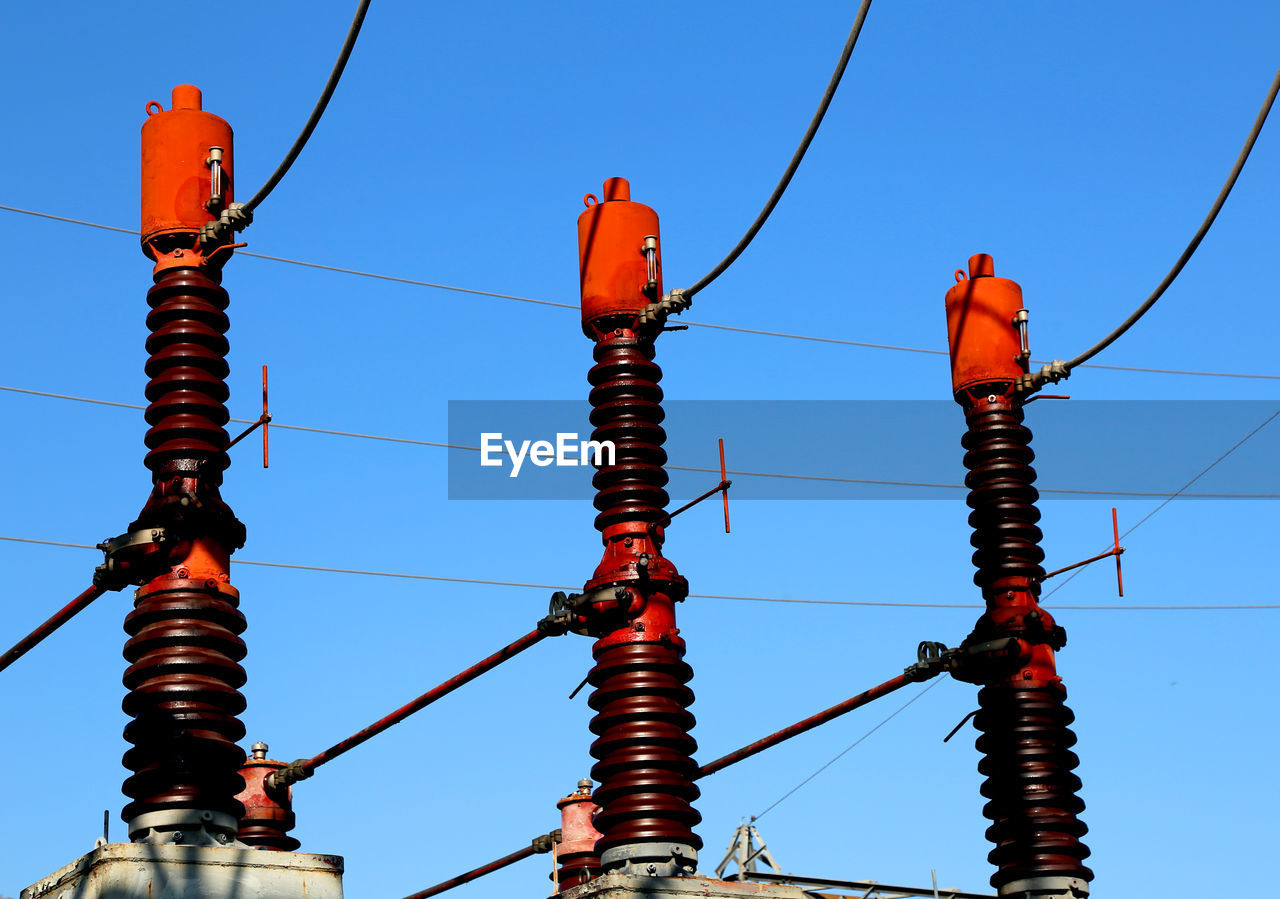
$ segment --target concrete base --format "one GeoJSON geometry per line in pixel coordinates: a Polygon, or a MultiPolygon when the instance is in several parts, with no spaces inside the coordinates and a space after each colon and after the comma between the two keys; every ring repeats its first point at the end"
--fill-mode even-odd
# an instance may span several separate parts
{"type": "Polygon", "coordinates": [[[699,876],[673,878],[615,874],[606,874],[592,881],[559,894],[559,899],[688,899],[693,896],[702,899],[807,899],[804,891],[798,886],[754,883],[723,882],[699,876]]]}
{"type": "Polygon", "coordinates": [[[235,848],[129,843],[106,843],[22,891],[20,899],[302,899],[342,899],[342,887],[343,859],[338,856],[235,848]]]}

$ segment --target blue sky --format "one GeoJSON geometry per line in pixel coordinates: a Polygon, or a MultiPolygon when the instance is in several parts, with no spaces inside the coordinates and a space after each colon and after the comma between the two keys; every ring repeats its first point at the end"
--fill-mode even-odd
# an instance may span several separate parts
{"type": "MultiPolygon", "coordinates": [[[[1220,186],[1275,71],[1280,9],[1268,3],[881,3],[873,6],[845,83],[789,192],[746,256],[695,301],[693,321],[921,348],[946,348],[942,296],[970,254],[983,251],[1024,288],[1037,358],[1068,358],[1093,343],[1144,298],[1184,246],[1220,186]]],[[[852,21],[854,4],[399,4],[378,0],[331,108],[293,171],[261,208],[247,238],[254,252],[547,300],[576,301],[576,218],[584,195],[618,174],[661,216],[667,288],[694,282],[735,242],[768,194],[810,117],[852,21]]],[[[1223,893],[1262,889],[1274,837],[1275,781],[1258,767],[1280,735],[1269,705],[1278,611],[1061,610],[1070,639],[1058,662],[1074,708],[1097,891],[1150,894],[1153,883],[1211,879],[1223,893]]],[[[352,15],[349,2],[229,2],[210,13],[160,4],[29,3],[7,10],[0,65],[7,140],[0,142],[1,204],[124,227],[137,227],[137,137],[147,103],[190,81],[234,128],[242,199],[270,173],[309,111],[352,15]]],[[[280,423],[443,441],[448,400],[582,400],[591,352],[572,311],[348,276],[240,256],[229,264],[233,416],[255,417],[259,365],[271,365],[273,410],[280,423]]],[[[326,768],[295,790],[303,848],[345,855],[349,896],[400,896],[506,853],[557,825],[554,805],[589,769],[586,697],[565,698],[589,668],[589,641],[569,635],[544,644],[326,768]]],[[[581,584],[600,556],[587,502],[448,501],[444,449],[277,430],[269,471],[239,446],[223,493],[250,530],[245,559],[552,584],[581,584]]],[[[247,733],[285,760],[313,754],[526,631],[544,611],[547,591],[239,567],[233,573],[249,621],[247,733]]],[[[942,884],[983,891],[989,870],[971,729],[945,745],[940,740],[975,703],[973,687],[946,680],[758,823],[781,865],[802,874],[942,884]]],[[[729,537],[706,506],[673,525],[667,549],[696,592],[839,600],[976,603],[963,501],[738,501],[729,537]]],[[[120,836],[124,596],[111,594],[3,675],[10,813],[1,824],[0,894],[17,891],[90,848],[106,807],[120,836]]],[[[690,600],[679,611],[694,677],[703,761],[897,674],[923,639],[959,642],[978,611],[690,600]]],[[[141,403],[148,263],[128,236],[0,211],[8,315],[0,385],[141,403]]],[[[1277,374],[1274,210],[1280,200],[1280,146],[1271,123],[1211,235],[1154,313],[1096,361],[1113,365],[1277,374]]],[[[3,535],[91,544],[125,529],[147,496],[141,412],[2,392],[3,535]]],[[[662,337],[658,356],[671,399],[947,399],[950,385],[943,357],[697,329],[662,337]]],[[[1274,603],[1274,502],[1173,501],[1127,539],[1125,605],[1274,603]]],[[[704,870],[713,867],[741,816],[757,814],[910,697],[908,691],[704,782],[704,870]]],[[[95,552],[0,541],[9,594],[5,631],[15,639],[87,585],[95,552]]],[[[1277,399],[1276,381],[1079,370],[1064,390],[1078,400],[1277,399]]],[[[1047,564],[1062,566],[1106,547],[1109,501],[1044,501],[1047,564]]],[[[549,890],[543,856],[456,892],[460,897],[549,890]]],[[[1061,605],[1116,605],[1112,568],[1102,564],[1054,594],[1061,605]]],[[[809,447],[797,433],[796,454],[820,454],[829,473],[853,477],[840,444],[809,447]]],[[[927,449],[961,478],[960,409],[952,438],[927,449]]],[[[1042,486],[1066,484],[1050,443],[1038,445],[1042,486]]],[[[1138,521],[1158,500],[1119,502],[1122,525],[1138,521]]],[[[714,465],[714,446],[674,464],[714,465]]],[[[1058,407],[1042,402],[1028,411],[1031,427],[1058,407]]],[[[854,439],[879,441],[881,418],[854,439]]],[[[1244,434],[1222,431],[1221,451],[1244,434]]]]}

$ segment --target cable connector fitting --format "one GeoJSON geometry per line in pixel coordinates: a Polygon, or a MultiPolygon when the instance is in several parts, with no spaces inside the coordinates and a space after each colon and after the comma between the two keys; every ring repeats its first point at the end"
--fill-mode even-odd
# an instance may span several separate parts
{"type": "Polygon", "coordinates": [[[678,288],[672,290],[658,301],[650,304],[643,309],[639,314],[636,321],[636,329],[641,330],[657,331],[661,329],[670,315],[678,315],[692,306],[692,297],[686,295],[686,289],[678,288]]]}
{"type": "Polygon", "coordinates": [[[538,621],[536,627],[538,633],[543,636],[553,637],[567,633],[576,621],[575,611],[570,607],[554,608],[556,599],[552,599],[553,610],[543,618],[538,621]]]}
{"type": "Polygon", "coordinates": [[[1071,370],[1065,360],[1055,360],[1041,367],[1037,372],[1024,374],[1017,380],[1015,389],[1020,396],[1027,396],[1035,392],[1048,383],[1057,383],[1069,377],[1071,370]]]}
{"type": "Polygon", "coordinates": [[[296,759],[296,760],[282,768],[273,772],[266,777],[264,783],[269,790],[285,790],[296,782],[310,778],[314,774],[314,770],[309,766],[310,759],[296,759]]]}
{"type": "Polygon", "coordinates": [[[534,852],[538,854],[544,854],[552,851],[553,847],[562,841],[562,832],[559,828],[549,833],[534,838],[531,842],[531,846],[534,852]]]}
{"type": "Polygon", "coordinates": [[[228,242],[234,233],[242,231],[252,223],[253,217],[252,210],[242,203],[232,203],[221,211],[218,220],[206,223],[201,227],[200,234],[201,249],[207,252],[228,242]]]}
{"type": "Polygon", "coordinates": [[[933,641],[921,641],[917,649],[917,662],[904,668],[904,676],[914,682],[929,680],[943,671],[953,666],[953,660],[958,650],[946,648],[945,643],[933,641]]]}

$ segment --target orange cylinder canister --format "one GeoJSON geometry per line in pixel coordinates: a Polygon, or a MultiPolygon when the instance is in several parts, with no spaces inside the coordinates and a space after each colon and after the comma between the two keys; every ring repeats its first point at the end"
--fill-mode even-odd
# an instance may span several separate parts
{"type": "Polygon", "coordinates": [[[596,338],[592,325],[614,317],[633,317],[662,296],[661,263],[658,216],[651,207],[631,201],[628,180],[621,178],[611,178],[604,182],[603,199],[599,201],[590,193],[584,198],[588,208],[578,217],[581,288],[582,328],[588,337],[596,338]]]}
{"type": "Polygon", "coordinates": [[[946,292],[945,300],[953,389],[954,394],[982,384],[1011,384],[1025,373],[1022,339],[1016,318],[1023,307],[1021,287],[1017,282],[994,276],[994,264],[991,255],[977,254],[970,258],[968,279],[961,270],[956,272],[957,283],[946,292]]]}
{"type": "Polygon", "coordinates": [[[141,130],[141,238],[143,250],[149,258],[155,259],[157,250],[164,254],[174,247],[192,247],[202,226],[217,219],[221,210],[232,202],[233,134],[230,125],[223,118],[202,110],[201,90],[193,85],[177,85],[172,92],[172,109],[166,110],[155,100],[147,104],[148,117],[141,130]]]}

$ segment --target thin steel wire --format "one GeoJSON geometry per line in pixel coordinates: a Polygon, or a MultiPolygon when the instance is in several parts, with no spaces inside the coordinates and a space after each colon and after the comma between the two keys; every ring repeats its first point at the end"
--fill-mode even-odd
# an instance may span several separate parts
{"type": "MultiPolygon", "coordinates": [[[[861,485],[960,490],[967,490],[964,484],[861,478],[738,470],[730,470],[725,473],[740,477],[752,477],[861,485]]],[[[274,417],[270,422],[273,428],[328,435],[477,452],[482,448],[476,446],[279,423],[274,417]]],[[[1039,487],[1042,494],[1078,495],[1103,497],[1142,498],[1167,497],[1167,491],[1134,491],[1039,487]]],[[[0,385],[0,391],[100,405],[134,409],[146,409],[142,405],[117,402],[44,391],[0,385]]],[[[1280,499],[1280,494],[1264,493],[1192,493],[1180,492],[1174,495],[1200,499],[1280,499]]],[[[667,465],[666,469],[703,473],[719,474],[719,469],[691,466],[667,465]]],[[[254,424],[258,419],[230,418],[232,422],[254,424]]]]}
{"type": "MultiPolygon", "coordinates": [[[[320,270],[422,287],[489,297],[550,307],[577,310],[578,305],[439,283],[317,263],[284,257],[236,250],[239,255],[320,270]]],[[[745,334],[846,346],[940,356],[947,356],[947,350],[887,344],[815,335],[809,335],[704,322],[685,321],[688,326],[745,334]]],[[[1280,380],[1280,374],[1229,372],[1086,363],[1078,367],[1114,371],[1189,376],[1262,380],[1280,380]]],[[[107,225],[1,204],[0,210],[119,233],[138,235],[136,230],[107,225]]],[[[1043,364],[1049,360],[1030,360],[1035,364],[1043,364]]]]}
{"type": "MultiPolygon", "coordinates": [[[[236,564],[315,572],[458,583],[550,590],[574,590],[581,586],[434,575],[403,572],[346,568],[234,558],[236,564]]],[[[983,608],[982,604],[857,600],[843,600],[690,593],[689,598],[729,601],[892,608],[971,609],[983,608]]],[[[1112,611],[1180,611],[1255,610],[1280,609],[1280,604],[1178,605],[1057,605],[1057,609],[1112,611]]],[[[82,549],[98,549],[93,545],[43,539],[0,535],[0,541],[82,549]]]]}
{"type": "Polygon", "coordinates": [[[824,771],[849,752],[867,739],[915,702],[940,683],[940,679],[931,682],[893,712],[824,764],[758,814],[751,817],[752,822],[757,821],[818,776],[824,771]]]}

